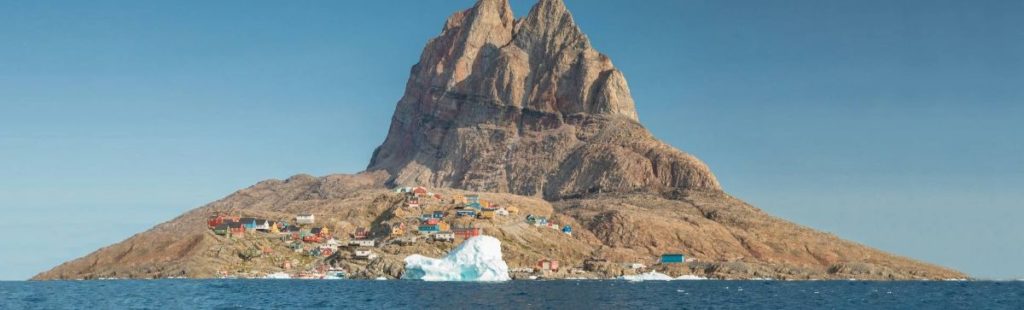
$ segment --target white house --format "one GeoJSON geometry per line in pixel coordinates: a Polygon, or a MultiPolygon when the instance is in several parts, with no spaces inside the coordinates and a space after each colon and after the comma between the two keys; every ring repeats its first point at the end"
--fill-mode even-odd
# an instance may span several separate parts
{"type": "Polygon", "coordinates": [[[436,233],[433,235],[433,239],[437,241],[443,241],[450,242],[455,240],[455,236],[454,232],[448,231],[446,232],[440,232],[436,233]]]}
{"type": "Polygon", "coordinates": [[[510,213],[507,209],[502,207],[495,211],[495,215],[496,214],[499,216],[509,216],[510,214],[510,213]]]}
{"type": "Polygon", "coordinates": [[[313,214],[307,213],[303,213],[305,214],[299,214],[296,218],[296,222],[301,225],[305,225],[314,224],[315,222],[315,217],[313,214]]]}
{"type": "Polygon", "coordinates": [[[359,249],[354,251],[354,256],[359,259],[373,260],[378,256],[370,250],[367,250],[359,249]]]}
{"type": "Polygon", "coordinates": [[[271,226],[273,223],[272,221],[263,219],[258,219],[255,221],[255,225],[254,229],[260,231],[269,231],[271,230],[271,226]]]}
{"type": "Polygon", "coordinates": [[[341,244],[337,239],[333,238],[332,238],[328,240],[324,245],[333,249],[333,250],[337,250],[338,247],[342,245],[341,244]]]}
{"type": "Polygon", "coordinates": [[[349,245],[351,246],[366,247],[375,247],[376,244],[374,239],[354,239],[349,241],[349,245]]]}

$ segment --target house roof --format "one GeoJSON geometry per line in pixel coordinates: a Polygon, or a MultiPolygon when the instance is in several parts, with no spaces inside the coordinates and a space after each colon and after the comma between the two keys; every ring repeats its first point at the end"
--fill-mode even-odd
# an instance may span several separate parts
{"type": "Polygon", "coordinates": [[[263,225],[272,223],[271,221],[264,219],[256,219],[255,221],[257,225],[263,225]]]}
{"type": "Polygon", "coordinates": [[[257,220],[256,218],[246,217],[248,218],[242,218],[241,217],[240,222],[244,222],[248,223],[249,222],[253,222],[257,220]]]}
{"type": "Polygon", "coordinates": [[[230,228],[239,228],[244,226],[243,223],[239,222],[232,222],[227,224],[229,227],[230,228]]]}
{"type": "Polygon", "coordinates": [[[230,228],[228,224],[220,224],[215,227],[215,230],[222,230],[230,228]]]}
{"type": "Polygon", "coordinates": [[[318,234],[322,232],[323,228],[321,227],[315,227],[317,228],[312,228],[310,232],[312,234],[318,234]]]}

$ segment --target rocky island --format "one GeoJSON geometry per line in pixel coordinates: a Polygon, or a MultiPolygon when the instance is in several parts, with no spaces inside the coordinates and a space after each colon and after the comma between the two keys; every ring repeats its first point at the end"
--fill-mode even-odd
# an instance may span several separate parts
{"type": "Polygon", "coordinates": [[[512,278],[613,278],[655,271],[674,277],[687,276],[726,279],[861,279],[882,280],[967,278],[960,272],[894,255],[779,219],[725,193],[708,166],[698,159],[658,140],[641,123],[624,74],[615,67],[609,57],[595,50],[561,0],[540,0],[525,17],[516,19],[507,0],[479,0],[474,7],[448,17],[440,35],[429,41],[409,78],[404,96],[399,101],[385,142],[375,150],[367,171],[352,175],[300,176],[261,182],[118,243],[34,276],[39,279],[263,277],[270,274],[321,275],[330,270],[343,271],[346,277],[362,279],[403,278],[406,258],[415,255],[442,257],[465,240],[483,234],[497,238],[512,278]]]}

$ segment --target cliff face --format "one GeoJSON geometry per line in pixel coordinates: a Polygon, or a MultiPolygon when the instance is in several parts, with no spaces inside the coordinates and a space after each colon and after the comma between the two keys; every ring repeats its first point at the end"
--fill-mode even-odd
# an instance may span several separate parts
{"type": "Polygon", "coordinates": [[[449,18],[440,36],[428,43],[408,82],[404,97],[399,101],[387,139],[375,152],[368,169],[389,171],[394,185],[418,184],[494,192],[504,192],[555,199],[584,196],[600,192],[666,192],[676,190],[720,191],[718,182],[704,163],[655,139],[638,121],[635,105],[625,78],[608,57],[594,50],[561,0],[541,0],[524,19],[515,20],[507,0],[481,0],[471,9],[457,13],[449,18]]]}

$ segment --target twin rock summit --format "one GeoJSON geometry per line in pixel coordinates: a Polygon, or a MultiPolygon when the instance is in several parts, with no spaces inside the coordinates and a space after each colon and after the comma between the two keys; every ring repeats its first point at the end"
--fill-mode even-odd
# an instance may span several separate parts
{"type": "MultiPolygon", "coordinates": [[[[473,8],[449,16],[440,35],[428,42],[409,79],[404,95],[398,103],[385,142],[375,150],[367,171],[356,175],[296,176],[284,181],[267,180],[111,246],[38,275],[35,279],[214,277],[231,272],[272,273],[282,268],[274,256],[244,260],[236,254],[248,247],[274,247],[264,240],[224,241],[206,228],[205,219],[218,212],[282,220],[307,212],[316,214],[340,236],[358,227],[374,227],[375,235],[388,235],[379,226],[395,219],[404,202],[388,188],[399,186],[425,186],[445,195],[476,193],[498,204],[519,206],[525,212],[544,216],[575,227],[573,236],[531,227],[518,218],[481,224],[486,234],[500,238],[510,267],[531,267],[541,258],[559,259],[565,267],[582,265],[585,260],[599,258],[612,263],[593,271],[599,277],[613,277],[631,272],[614,263],[650,262],[662,253],[685,253],[697,261],[660,271],[732,279],[943,279],[967,277],[959,272],[886,253],[779,219],[725,194],[710,169],[697,158],[659,141],[642,126],[625,77],[607,56],[595,50],[561,0],[540,0],[523,19],[516,19],[507,0],[480,0],[473,8]]],[[[440,256],[453,246],[448,244],[379,245],[380,258],[370,262],[349,262],[337,256],[310,263],[343,266],[356,278],[400,277],[403,257],[412,254],[440,256]]]]}

